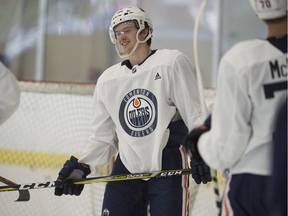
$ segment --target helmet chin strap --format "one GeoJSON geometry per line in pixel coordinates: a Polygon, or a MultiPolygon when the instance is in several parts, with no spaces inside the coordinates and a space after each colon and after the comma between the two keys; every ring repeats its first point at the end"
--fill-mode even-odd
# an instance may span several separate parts
{"type": "Polygon", "coordinates": [[[138,35],[139,37],[140,30],[141,29],[139,29],[136,35],[136,39],[137,39],[136,43],[133,48],[131,52],[127,54],[128,53],[125,53],[121,52],[121,49],[117,42],[116,41],[115,47],[118,54],[120,58],[126,58],[130,56],[134,53],[137,48],[139,44],[140,43],[145,43],[151,36],[151,34],[148,35],[145,40],[141,41],[140,41],[138,35]]]}
{"type": "Polygon", "coordinates": [[[139,43],[141,42],[138,40],[137,41],[134,46],[131,52],[127,54],[128,53],[121,52],[121,49],[117,43],[115,44],[116,50],[120,58],[126,58],[133,54],[137,48],[139,43]]]}

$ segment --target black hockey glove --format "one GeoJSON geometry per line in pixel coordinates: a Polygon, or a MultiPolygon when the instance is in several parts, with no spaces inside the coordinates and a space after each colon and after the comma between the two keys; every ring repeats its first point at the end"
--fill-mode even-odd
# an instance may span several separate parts
{"type": "Polygon", "coordinates": [[[60,196],[64,194],[67,195],[74,195],[79,196],[81,193],[84,187],[85,186],[81,184],[77,185],[72,183],[72,180],[84,178],[91,173],[90,169],[88,165],[83,163],[78,163],[78,159],[73,156],[71,156],[70,160],[67,160],[60,171],[57,179],[55,182],[55,189],[54,193],[56,196],[60,196]]]}
{"type": "Polygon", "coordinates": [[[210,169],[200,156],[198,149],[198,140],[201,135],[206,132],[210,130],[211,120],[211,115],[209,115],[209,116],[204,123],[204,124],[192,130],[188,135],[185,140],[185,147],[187,152],[191,159],[190,164],[192,171],[192,177],[198,185],[199,184],[202,183],[201,182],[205,184],[211,181],[212,181],[211,172],[210,174],[210,169]]]}

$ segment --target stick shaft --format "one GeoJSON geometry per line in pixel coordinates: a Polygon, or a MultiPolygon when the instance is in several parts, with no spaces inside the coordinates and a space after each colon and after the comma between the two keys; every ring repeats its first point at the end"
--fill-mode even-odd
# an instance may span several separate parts
{"type": "MultiPolygon", "coordinates": [[[[76,184],[84,184],[112,182],[120,181],[135,180],[141,179],[160,178],[170,177],[175,176],[186,175],[191,174],[191,170],[189,169],[181,169],[179,170],[165,170],[148,173],[123,174],[119,175],[107,176],[94,177],[82,179],[74,180],[73,183],[76,184]]],[[[12,184],[5,186],[0,186],[0,192],[4,192],[22,190],[41,189],[55,187],[55,181],[49,181],[45,182],[37,183],[19,184],[16,184],[12,185],[12,184]]],[[[4,178],[0,176],[0,178],[4,179],[6,178],[4,178]]]]}
{"type": "Polygon", "coordinates": [[[119,175],[100,177],[95,177],[77,180],[74,181],[74,184],[87,184],[103,182],[114,182],[121,181],[145,179],[156,178],[160,178],[171,177],[175,176],[186,175],[191,174],[191,169],[181,169],[177,170],[165,170],[157,171],[149,173],[139,173],[129,174],[119,175]]]}
{"type": "Polygon", "coordinates": [[[4,186],[0,186],[0,192],[15,191],[20,190],[18,191],[24,190],[37,189],[41,189],[46,188],[55,187],[55,182],[53,181],[49,181],[47,182],[35,183],[21,184],[17,184],[4,186]]]}

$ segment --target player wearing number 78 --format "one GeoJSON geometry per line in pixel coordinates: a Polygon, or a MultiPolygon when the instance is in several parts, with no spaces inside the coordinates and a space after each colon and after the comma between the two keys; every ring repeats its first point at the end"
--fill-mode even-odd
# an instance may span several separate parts
{"type": "Polygon", "coordinates": [[[222,203],[222,215],[246,216],[250,215],[257,216],[268,215],[269,209],[266,202],[267,190],[267,184],[271,175],[271,164],[274,123],[279,107],[287,99],[287,0],[250,0],[253,9],[261,20],[267,24],[268,34],[267,39],[257,39],[244,41],[235,45],[222,57],[219,68],[218,79],[214,109],[212,113],[212,124],[210,130],[203,126],[193,130],[188,137],[187,149],[191,151],[192,157],[201,158],[213,169],[229,170],[227,182],[222,203]]]}

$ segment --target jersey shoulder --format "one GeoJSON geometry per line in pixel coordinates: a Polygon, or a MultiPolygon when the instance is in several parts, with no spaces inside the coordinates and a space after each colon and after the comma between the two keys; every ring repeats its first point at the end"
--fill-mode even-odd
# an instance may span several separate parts
{"type": "Polygon", "coordinates": [[[170,64],[174,62],[179,56],[184,56],[182,52],[178,50],[174,49],[160,49],[154,54],[153,58],[157,63],[158,64],[170,64]]]}
{"type": "Polygon", "coordinates": [[[168,56],[175,57],[181,55],[182,55],[184,54],[180,51],[176,49],[158,49],[156,53],[157,54],[163,56],[165,56],[170,57],[168,56]]]}
{"type": "Polygon", "coordinates": [[[283,55],[283,53],[272,45],[266,40],[258,39],[254,39],[252,40],[248,40],[240,42],[231,47],[231,49],[226,52],[222,59],[222,60],[232,64],[235,66],[233,67],[249,66],[247,67],[260,63],[265,62],[271,59],[276,58],[283,55]]]}
{"type": "Polygon", "coordinates": [[[148,60],[149,63],[152,68],[156,67],[163,66],[167,68],[172,68],[179,64],[187,64],[188,58],[188,57],[184,55],[181,51],[174,49],[158,49],[148,60]]]}
{"type": "Polygon", "coordinates": [[[109,67],[103,72],[99,78],[98,77],[97,84],[98,84],[102,83],[108,80],[115,79],[119,78],[123,73],[119,72],[122,70],[125,70],[126,65],[121,65],[121,63],[118,63],[109,67]]]}

